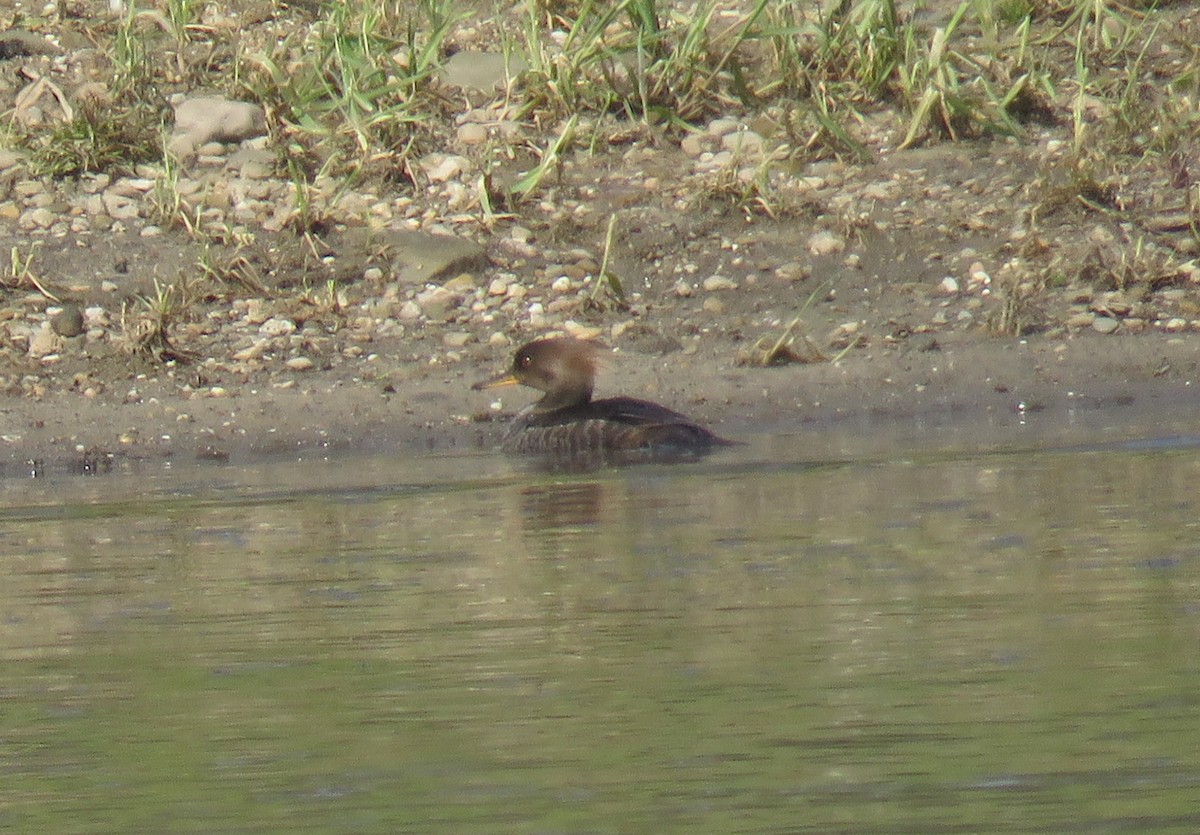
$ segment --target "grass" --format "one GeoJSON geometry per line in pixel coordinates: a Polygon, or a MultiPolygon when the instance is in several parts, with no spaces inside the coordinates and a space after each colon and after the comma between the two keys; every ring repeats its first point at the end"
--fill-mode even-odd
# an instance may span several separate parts
{"type": "MultiPolygon", "coordinates": [[[[785,365],[795,363],[814,363],[830,361],[806,332],[803,320],[797,315],[777,334],[770,334],[760,337],[752,346],[737,357],[738,364],[765,367],[785,365]]],[[[856,339],[832,361],[836,362],[851,348],[858,344],[856,339]]],[[[811,295],[805,306],[806,310],[813,298],[811,295]]]]}
{"type": "Polygon", "coordinates": [[[133,355],[149,357],[161,362],[175,361],[186,362],[192,358],[189,354],[176,347],[172,340],[171,329],[187,316],[192,302],[187,282],[162,283],[155,279],[152,292],[135,296],[122,307],[120,324],[127,351],[133,355]]]}
{"type": "Polygon", "coordinates": [[[13,246],[10,250],[10,268],[8,274],[0,278],[0,285],[8,289],[16,289],[23,290],[34,289],[47,299],[55,303],[61,303],[62,299],[51,290],[34,268],[34,262],[40,245],[36,243],[30,246],[28,252],[22,252],[19,247],[13,246]]]}
{"type": "MultiPolygon", "coordinates": [[[[719,115],[773,124],[772,153],[735,162],[694,182],[700,198],[724,201],[752,217],[778,218],[790,210],[778,184],[807,162],[830,159],[867,164],[883,149],[980,140],[1029,141],[1043,128],[1069,131],[1069,152],[1033,184],[1032,231],[1069,211],[1121,220],[1123,183],[1131,170],[1171,164],[1188,179],[1188,161],[1200,137],[1200,56],[1193,27],[1173,32],[1154,3],[1105,0],[976,0],[918,5],[885,0],[803,4],[787,0],[676,3],[663,0],[522,0],[508,7],[444,0],[375,0],[271,4],[271,14],[242,28],[243,3],[208,0],[133,1],[117,19],[38,18],[21,21],[33,31],[70,28],[98,46],[94,96],[74,99],[46,61],[25,83],[18,105],[4,116],[0,143],[26,150],[32,175],[56,179],[95,173],[121,175],[147,164],[159,172],[154,198],[155,219],[206,246],[199,274],[250,293],[266,289],[241,252],[250,241],[197,198],[180,195],[176,163],[164,156],[172,95],[203,89],[263,105],[271,147],[294,188],[290,229],[317,251],[315,239],[332,227],[341,191],[366,183],[383,193],[420,195],[427,186],[416,163],[425,153],[452,145],[455,114],[498,100],[523,130],[467,152],[478,166],[477,225],[490,230],[555,189],[573,159],[634,138],[650,145],[673,142],[719,115]],[[500,47],[527,70],[517,79],[501,79],[498,92],[466,93],[441,83],[440,66],[455,49],[500,47]]],[[[1022,332],[1036,307],[1037,282],[1017,281],[1008,291],[999,331],[1022,332]]],[[[1138,282],[1134,266],[1111,263],[1101,283],[1138,282]]],[[[169,325],[168,291],[146,306],[169,325]]],[[[1183,201],[1196,226],[1199,197],[1193,185],[1183,201]]],[[[166,328],[154,327],[148,340],[166,344],[166,328]]],[[[1150,264],[1154,276],[1173,275],[1168,266],[1150,264]]],[[[619,281],[608,288],[620,303],[619,281]]]]}
{"type": "Polygon", "coordinates": [[[413,12],[406,3],[368,3],[332,3],[322,6],[325,13],[312,27],[290,34],[269,51],[250,57],[245,85],[252,98],[264,103],[281,140],[320,145],[320,171],[338,174],[365,166],[385,175],[403,176],[405,158],[423,151],[421,139],[442,102],[429,88],[438,68],[445,39],[456,19],[452,6],[419,2],[413,12]]]}
{"type": "MultiPolygon", "coordinates": [[[[681,131],[717,115],[774,112],[796,158],[832,156],[864,161],[871,155],[856,129],[865,114],[887,107],[902,115],[902,146],[996,135],[1022,137],[1029,120],[1071,120],[1078,149],[1088,142],[1087,106],[1100,99],[1131,134],[1146,120],[1145,73],[1154,72],[1147,47],[1161,37],[1151,12],[1102,0],[1064,0],[1051,8],[1023,0],[964,0],[947,14],[919,16],[892,0],[846,0],[831,7],[770,0],[725,5],[706,0],[687,6],[656,0],[528,1],[517,5],[506,23],[485,19],[481,28],[495,27],[501,46],[528,67],[511,95],[523,118],[545,136],[536,165],[511,188],[517,202],[539,191],[570,154],[596,146],[596,125],[636,124],[654,130],[681,131]]],[[[446,144],[453,94],[437,83],[440,66],[474,9],[436,0],[307,4],[313,18],[278,27],[277,41],[243,42],[230,29],[204,23],[208,7],[235,9],[237,4],[170,0],[157,6],[131,4],[124,18],[93,34],[106,39],[111,59],[107,106],[83,109],[47,131],[21,128],[19,114],[10,123],[10,141],[33,149],[38,174],[60,177],[99,171],[118,171],[161,158],[165,96],[216,76],[226,94],[263,103],[281,160],[311,183],[319,176],[371,178],[416,185],[412,159],[446,144]]],[[[1165,102],[1174,85],[1196,87],[1196,57],[1158,87],[1165,102]]]]}
{"type": "Polygon", "coordinates": [[[612,268],[613,247],[618,220],[617,214],[613,214],[609,219],[604,241],[602,256],[595,282],[588,298],[589,308],[603,310],[607,303],[620,310],[628,310],[628,302],[623,283],[620,277],[612,268]],[[600,297],[603,291],[605,300],[600,297]]]}
{"type": "Polygon", "coordinates": [[[131,173],[138,164],[160,160],[162,119],[158,112],[134,101],[124,100],[115,103],[89,102],[74,112],[69,120],[55,124],[47,131],[39,129],[20,132],[18,141],[30,150],[30,167],[34,175],[61,178],[96,172],[131,173]]]}

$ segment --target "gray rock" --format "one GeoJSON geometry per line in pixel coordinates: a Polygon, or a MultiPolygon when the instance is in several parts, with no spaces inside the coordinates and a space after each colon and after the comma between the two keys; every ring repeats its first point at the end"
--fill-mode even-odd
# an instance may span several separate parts
{"type": "Polygon", "coordinates": [[[58,335],[69,338],[77,336],[84,332],[85,326],[83,313],[77,305],[67,303],[59,312],[53,315],[50,321],[51,327],[58,335]]]}
{"type": "Polygon", "coordinates": [[[240,148],[229,156],[225,166],[230,170],[237,171],[244,177],[251,179],[266,179],[273,173],[276,161],[274,154],[268,150],[251,148],[240,148]]]}
{"type": "Polygon", "coordinates": [[[108,215],[117,220],[129,220],[139,216],[139,206],[137,201],[128,196],[109,190],[102,195],[102,201],[108,215]]]}
{"type": "Polygon", "coordinates": [[[437,183],[446,182],[459,176],[470,167],[470,159],[456,155],[432,154],[420,161],[419,165],[432,182],[437,183]]]}
{"type": "Polygon", "coordinates": [[[54,55],[60,52],[59,48],[41,36],[25,30],[13,29],[0,33],[0,60],[23,56],[44,55],[54,55]]]}
{"type": "Polygon", "coordinates": [[[443,287],[438,287],[418,294],[416,300],[422,314],[432,320],[445,320],[451,317],[461,298],[443,287]]]}
{"type": "Polygon", "coordinates": [[[48,327],[39,327],[30,335],[28,353],[32,358],[39,358],[53,354],[61,350],[62,344],[61,339],[48,327]]]}
{"type": "Polygon", "coordinates": [[[727,277],[719,275],[716,275],[705,278],[702,283],[703,290],[710,292],[730,290],[734,290],[738,288],[738,284],[727,277]]]}
{"type": "Polygon", "coordinates": [[[443,66],[444,81],[448,84],[456,87],[489,92],[522,74],[527,68],[526,62],[516,54],[507,56],[497,53],[477,52],[463,50],[450,57],[443,66]]]}
{"type": "Polygon", "coordinates": [[[808,248],[811,254],[820,256],[837,254],[845,250],[845,242],[828,230],[823,230],[813,234],[808,241],[808,248]]]}
{"type": "Polygon", "coordinates": [[[739,153],[759,154],[763,151],[764,141],[762,136],[752,130],[738,130],[722,136],[722,146],[727,150],[739,153]]]}
{"type": "Polygon", "coordinates": [[[173,134],[168,146],[170,151],[180,156],[190,155],[206,144],[212,142],[240,142],[265,133],[266,123],[264,110],[260,105],[224,99],[219,97],[200,96],[182,101],[175,109],[175,125],[173,134]]]}
{"type": "MultiPolygon", "coordinates": [[[[389,253],[392,260],[390,273],[401,286],[421,285],[465,273],[479,273],[488,263],[486,252],[482,246],[470,240],[450,235],[436,235],[426,232],[407,230],[382,230],[370,232],[348,229],[347,236],[359,234],[370,238],[360,243],[375,250],[381,249],[389,253]]],[[[355,241],[351,246],[357,247],[361,244],[355,241]]]]}
{"type": "Polygon", "coordinates": [[[458,140],[465,145],[476,145],[481,144],[487,140],[487,130],[484,125],[473,123],[468,123],[459,127],[457,132],[458,140]]]}
{"type": "Polygon", "coordinates": [[[259,333],[265,336],[272,337],[288,336],[297,330],[295,322],[290,319],[282,317],[272,317],[259,326],[259,333]]]}

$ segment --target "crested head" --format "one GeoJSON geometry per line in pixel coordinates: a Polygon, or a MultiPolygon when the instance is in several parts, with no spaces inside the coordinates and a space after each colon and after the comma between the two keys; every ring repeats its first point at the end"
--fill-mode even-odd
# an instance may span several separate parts
{"type": "Polygon", "coordinates": [[[474,388],[479,389],[515,384],[523,384],[543,392],[544,396],[536,406],[539,411],[553,410],[586,403],[590,400],[601,358],[607,349],[600,343],[564,337],[535,340],[520,347],[515,354],[509,371],[494,378],[476,384],[474,388]]]}
{"type": "Polygon", "coordinates": [[[604,347],[598,343],[565,337],[535,340],[521,347],[515,354],[511,372],[524,384],[545,392],[568,385],[577,388],[586,382],[589,392],[595,379],[604,347]]]}

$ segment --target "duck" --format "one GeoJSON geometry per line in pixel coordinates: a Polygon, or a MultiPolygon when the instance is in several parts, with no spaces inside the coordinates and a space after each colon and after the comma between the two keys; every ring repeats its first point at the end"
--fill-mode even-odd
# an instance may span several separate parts
{"type": "Polygon", "coordinates": [[[631,463],[641,461],[676,461],[701,457],[717,448],[735,445],[696,421],[665,406],[650,401],[621,396],[602,399],[592,399],[600,360],[609,349],[600,342],[567,337],[537,339],[518,348],[509,369],[471,386],[476,391],[521,384],[542,392],[542,398],[520,411],[507,428],[499,446],[507,453],[536,455],[559,461],[605,464],[631,463]]]}

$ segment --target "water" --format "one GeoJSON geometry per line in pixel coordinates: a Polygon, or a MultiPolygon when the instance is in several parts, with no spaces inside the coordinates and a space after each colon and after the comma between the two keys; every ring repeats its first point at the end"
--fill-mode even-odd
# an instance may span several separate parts
{"type": "Polygon", "coordinates": [[[1200,445],[1188,437],[1031,446],[1014,434],[985,445],[957,435],[940,444],[851,433],[769,437],[696,465],[555,476],[520,470],[499,455],[321,461],[115,473],[98,477],[5,482],[0,543],[0,827],[7,831],[670,832],[1193,832],[1200,828],[1200,445]]]}

